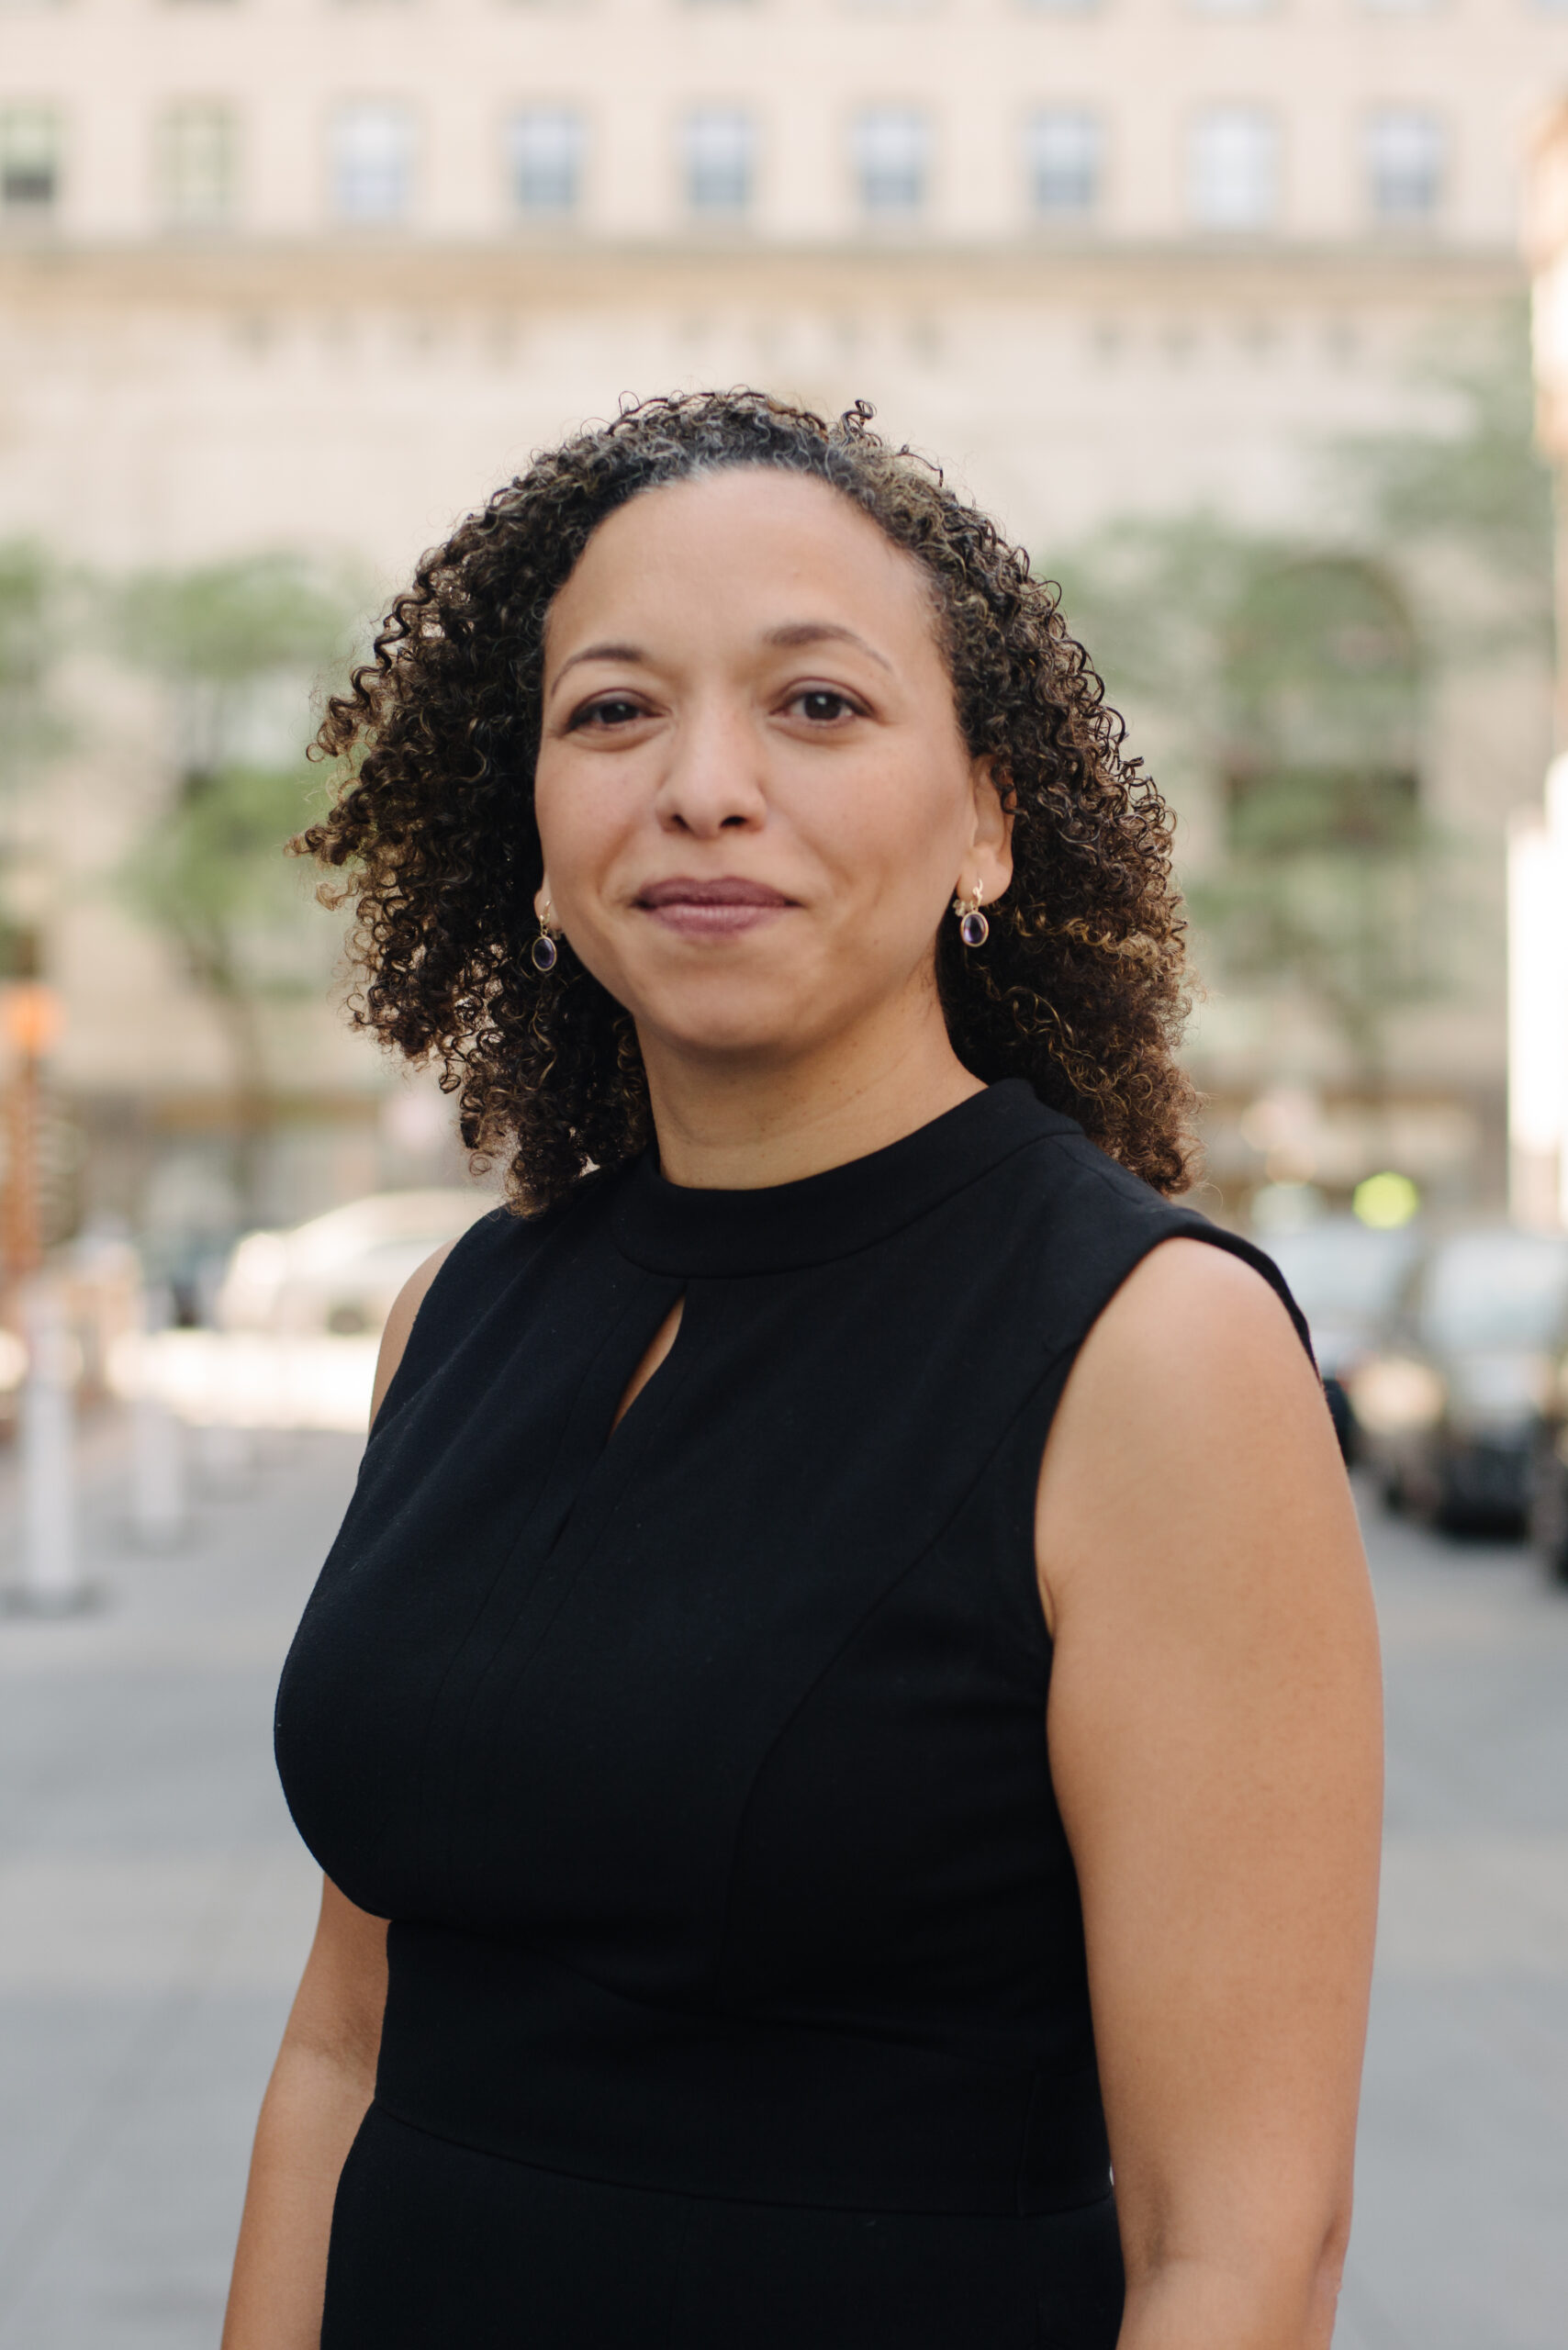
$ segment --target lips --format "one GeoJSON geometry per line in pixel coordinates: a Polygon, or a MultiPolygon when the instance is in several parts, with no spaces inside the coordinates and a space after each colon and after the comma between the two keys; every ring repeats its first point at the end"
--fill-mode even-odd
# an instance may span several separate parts
{"type": "Polygon", "coordinates": [[[634,902],[665,928],[692,938],[734,936],[759,926],[796,902],[767,885],[736,877],[711,878],[673,877],[649,884],[638,892],[634,902]]]}
{"type": "Polygon", "coordinates": [[[638,893],[637,903],[655,910],[669,905],[780,907],[791,902],[781,892],[756,882],[736,878],[701,879],[678,877],[649,884],[638,893]]]}

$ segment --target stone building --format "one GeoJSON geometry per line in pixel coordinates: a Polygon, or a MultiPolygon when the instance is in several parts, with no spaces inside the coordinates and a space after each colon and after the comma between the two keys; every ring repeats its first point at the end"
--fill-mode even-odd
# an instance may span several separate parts
{"type": "MultiPolygon", "coordinates": [[[[1412,351],[1462,337],[1519,292],[1518,198],[1530,126],[1568,83],[1568,6],[1562,0],[0,0],[0,538],[30,534],[63,558],[115,574],[290,548],[353,565],[380,590],[537,445],[630,393],[745,379],[834,408],[867,396],[890,431],[929,451],[1031,546],[1040,569],[1114,516],[1215,510],[1252,530],[1311,533],[1322,492],[1315,454],[1326,438],[1432,420],[1432,395],[1410,375],[1412,351]]],[[[1235,1192],[1271,1169],[1342,1186],[1391,1154],[1453,1198],[1484,1198],[1498,1181],[1504,1047],[1500,902],[1508,810],[1537,796],[1550,742],[1549,681],[1542,659],[1516,661],[1503,696],[1457,674],[1421,722],[1421,804],[1464,843],[1477,877],[1481,979],[1395,1022],[1381,1108],[1330,1037],[1262,997],[1221,990],[1194,1032],[1194,1064],[1214,1092],[1215,1168],[1235,1192]]],[[[76,664],[77,731],[14,824],[13,888],[69,1011],[55,1078],[90,1133],[88,1197],[129,1207],[149,1179],[177,1201],[199,1195],[232,1085],[222,1031],[167,947],[127,915],[110,877],[168,787],[167,722],[154,693],[87,648],[76,664]]],[[[398,1172],[419,1118],[380,1115],[386,1074],[321,1007],[269,1011],[286,1114],[270,1172],[270,1213],[289,1214],[398,1172]]],[[[1190,859],[1201,867],[1219,821],[1203,777],[1184,784],[1190,859]]]]}

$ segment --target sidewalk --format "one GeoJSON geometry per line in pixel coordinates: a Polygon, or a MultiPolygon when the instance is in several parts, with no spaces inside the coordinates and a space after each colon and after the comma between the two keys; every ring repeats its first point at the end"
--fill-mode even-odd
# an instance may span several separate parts
{"type": "Polygon", "coordinates": [[[1549,1589],[1520,1549],[1449,1544],[1369,1512],[1366,1521],[1386,1660],[1389,1765],[1383,1910],[1359,2154],[1357,2217],[1335,2350],[1562,2350],[1568,2338],[1568,1593],[1549,1589]]]}
{"type": "Polygon", "coordinates": [[[90,1570],[109,1603],[93,1617],[54,1623],[0,1621],[0,2343],[7,2350],[211,2350],[218,2338],[254,2112],[312,1930],[319,1880],[289,1822],[272,1768],[269,1726],[278,1667],[352,1483],[358,1440],[321,1435],[259,1438],[256,1470],[225,1494],[198,1496],[191,1540],[165,1557],[137,1556],[118,1524],[124,1487],[111,1432],[92,1438],[86,1531],[90,1570]]]}
{"type": "MultiPolygon", "coordinates": [[[[92,1618],[0,1626],[0,2350],[214,2350],[256,2107],[312,1928],[317,1879],[288,1823],[272,1769],[269,1722],[278,1664],[353,1481],[357,1441],[331,1435],[265,1438],[247,1484],[201,1501],[192,1541],[165,1558],[139,1557],[122,1539],[117,1438],[106,1426],[90,1442],[88,1533],[92,1568],[109,1602],[92,1618]]],[[[1451,1548],[1376,1517],[1368,1523],[1388,1657],[1391,1764],[1384,1917],[1362,2132],[1359,2215],[1336,2350],[1562,2350],[1568,2325],[1568,1595],[1548,1593],[1515,1550],[1451,1548]]]]}

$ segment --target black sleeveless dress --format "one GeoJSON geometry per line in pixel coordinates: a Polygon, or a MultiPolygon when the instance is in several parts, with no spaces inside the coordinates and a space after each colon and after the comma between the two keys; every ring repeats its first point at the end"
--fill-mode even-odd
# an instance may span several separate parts
{"type": "Polygon", "coordinates": [[[1113,2350],[1123,2293],[1074,1869],[1053,1796],[1044,1729],[1051,1657],[1033,1562],[1035,1484],[1051,1415],[1087,1329],[1141,1257],[1171,1235],[1201,1236],[1279,1277],[1266,1259],[1121,1171],[1021,1082],[1003,1082],[880,1153],[797,1183],[747,1193],[678,1190],[646,1158],[533,1223],[497,1212],[459,1243],[425,1302],[367,1449],[354,1499],[305,1615],[279,1690],[276,1751],[290,1807],[311,1851],[351,1900],[389,1919],[390,1985],[375,2102],[347,2160],[334,2210],[322,2345],[338,2350],[1113,2350]],[[611,1434],[615,1407],[660,1323],[685,1292],[674,1350],[611,1434]]]}

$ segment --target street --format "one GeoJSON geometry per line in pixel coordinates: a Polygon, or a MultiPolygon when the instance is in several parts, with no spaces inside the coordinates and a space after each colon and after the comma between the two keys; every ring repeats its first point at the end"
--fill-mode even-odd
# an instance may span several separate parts
{"type": "MultiPolygon", "coordinates": [[[[214,2350],[255,2109],[311,1929],[316,1886],[272,1774],[269,1718],[277,1667],[353,1478],[357,1442],[331,1434],[263,1437],[251,1460],[210,1461],[190,1539],[161,1557],[129,1547],[117,1432],[106,1424],[86,1443],[86,1544],[104,1605],[76,1620],[0,1622],[0,2350],[214,2350]]],[[[1366,1522],[1387,1652],[1390,1768],[1383,1922],[1367,2074],[1355,2239],[1336,2342],[1340,2350],[1562,2350],[1568,2276],[1568,1594],[1551,1593],[1517,1549],[1442,1542],[1369,1511],[1366,1522]]]]}

